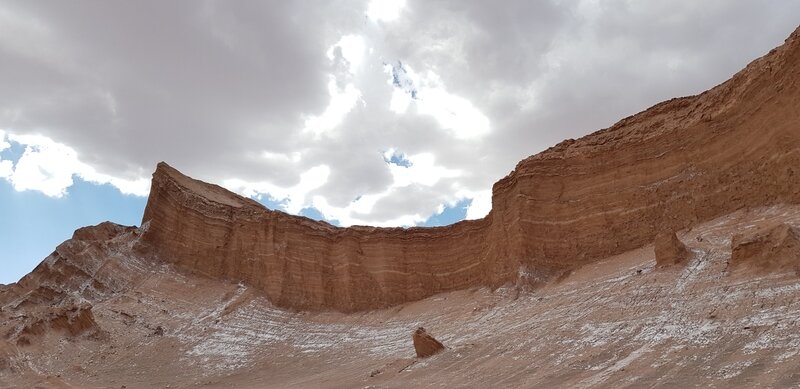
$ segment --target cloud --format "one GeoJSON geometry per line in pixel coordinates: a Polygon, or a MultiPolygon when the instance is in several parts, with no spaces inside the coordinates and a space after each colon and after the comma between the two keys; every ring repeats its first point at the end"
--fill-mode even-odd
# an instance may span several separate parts
{"type": "Polygon", "coordinates": [[[319,165],[312,168],[300,174],[299,181],[291,187],[287,188],[276,186],[268,182],[249,182],[238,179],[228,179],[223,182],[223,186],[230,190],[237,192],[250,197],[257,197],[261,195],[267,195],[271,200],[282,203],[282,209],[287,212],[297,214],[310,203],[306,202],[306,198],[311,191],[325,184],[330,173],[330,167],[323,165],[319,165]]]}
{"type": "MultiPolygon", "coordinates": [[[[12,161],[8,160],[4,160],[0,157],[0,178],[8,179],[13,173],[13,165],[12,161]]],[[[11,144],[6,141],[6,134],[4,130],[0,130],[0,156],[2,155],[2,152],[10,148],[11,144]]]]}
{"type": "Polygon", "coordinates": [[[371,0],[368,5],[366,14],[371,19],[377,21],[384,21],[388,22],[397,19],[400,15],[400,13],[405,6],[406,2],[405,0],[371,0]]]}
{"type": "Polygon", "coordinates": [[[471,198],[472,202],[467,209],[465,219],[470,220],[479,219],[488,214],[491,209],[491,190],[486,190],[471,194],[465,195],[465,197],[471,198]]]}
{"type": "MultiPolygon", "coordinates": [[[[10,182],[16,191],[35,190],[52,197],[62,197],[73,183],[73,177],[77,176],[86,181],[98,184],[110,184],[118,188],[121,193],[142,196],[146,195],[149,191],[149,180],[142,178],[130,180],[99,173],[92,167],[80,161],[75,150],[39,135],[19,135],[9,134],[8,139],[13,142],[25,147],[25,151],[15,163],[10,160],[0,159],[0,176],[10,182]]],[[[0,152],[11,146],[9,142],[0,142],[0,152]]],[[[6,135],[0,130],[0,140],[6,135]]]]}
{"type": "Polygon", "coordinates": [[[480,218],[490,210],[492,184],[513,169],[518,161],[563,139],[584,135],[667,98],[700,92],[724,80],[748,62],[777,45],[798,25],[800,3],[788,0],[767,2],[676,0],[668,5],[624,0],[571,2],[511,0],[500,5],[479,0],[407,1],[264,2],[178,1],[167,3],[152,1],[129,3],[79,1],[69,3],[3,2],[0,6],[0,85],[0,127],[12,134],[1,137],[26,147],[19,161],[0,161],[0,175],[21,190],[37,190],[56,197],[68,192],[74,176],[115,186],[125,193],[144,194],[151,170],[161,159],[200,179],[221,183],[244,194],[274,199],[291,213],[312,207],[343,224],[414,225],[450,205],[469,200],[466,218],[480,218]]]}

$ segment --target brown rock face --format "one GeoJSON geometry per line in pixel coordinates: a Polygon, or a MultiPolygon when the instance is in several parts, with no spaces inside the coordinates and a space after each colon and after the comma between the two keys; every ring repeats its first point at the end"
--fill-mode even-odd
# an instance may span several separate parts
{"type": "Polygon", "coordinates": [[[782,223],[748,234],[741,234],[733,236],[731,243],[732,254],[730,263],[733,268],[750,267],[763,271],[793,271],[797,272],[800,267],[800,232],[787,224],[782,223]]]}
{"type": "Polygon", "coordinates": [[[154,173],[151,193],[143,220],[146,230],[143,239],[158,258],[206,275],[240,281],[262,288],[277,305],[302,309],[367,310],[419,299],[436,293],[476,286],[497,286],[515,279],[523,267],[527,278],[544,279],[600,258],[616,254],[651,243],[659,230],[674,231],[742,208],[781,203],[800,203],[800,84],[800,28],[779,48],[752,63],[728,81],[700,95],[669,100],[579,140],[569,140],[520,162],[514,171],[493,186],[492,211],[483,219],[437,228],[344,228],[268,210],[257,203],[215,186],[190,179],[162,162],[154,173]]]}
{"type": "Polygon", "coordinates": [[[87,303],[76,305],[72,305],[64,307],[55,307],[48,310],[39,317],[34,318],[24,325],[18,334],[21,336],[38,336],[50,331],[63,332],[70,336],[75,336],[100,331],[92,312],[92,305],[87,303]]]}
{"type": "Polygon", "coordinates": [[[219,187],[190,179],[162,162],[154,174],[150,196],[143,220],[143,241],[150,246],[157,257],[203,274],[245,282],[264,290],[276,305],[304,309],[332,309],[350,311],[382,307],[420,299],[438,292],[491,283],[495,274],[487,269],[488,259],[498,244],[487,241],[488,219],[459,223],[452,226],[437,228],[384,228],[362,227],[338,228],[329,224],[266,209],[256,202],[236,195],[219,187]]]}
{"type": "Polygon", "coordinates": [[[659,267],[666,267],[683,263],[690,257],[691,253],[686,247],[678,238],[675,232],[665,232],[657,235],[654,244],[655,248],[656,266],[659,267]]]}
{"type": "Polygon", "coordinates": [[[427,333],[423,327],[419,327],[413,334],[413,342],[417,357],[424,358],[431,356],[445,349],[442,343],[437,340],[427,333]]]}
{"type": "Polygon", "coordinates": [[[132,277],[139,272],[139,263],[127,259],[131,256],[133,244],[138,240],[139,229],[132,227],[127,227],[108,222],[104,222],[96,226],[86,227],[76,230],[72,238],[64,242],[29,274],[24,277],[17,283],[6,286],[0,290],[0,306],[11,310],[44,304],[53,306],[72,301],[76,297],[93,300],[125,288],[137,281],[132,277]]]}

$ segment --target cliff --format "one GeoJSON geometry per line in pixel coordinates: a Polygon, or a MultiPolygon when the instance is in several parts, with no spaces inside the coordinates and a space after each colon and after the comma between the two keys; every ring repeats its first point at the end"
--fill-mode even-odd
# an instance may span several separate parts
{"type": "Polygon", "coordinates": [[[800,88],[800,28],[778,48],[754,62],[722,84],[700,95],[669,100],[578,140],[568,140],[520,162],[512,172],[493,186],[492,211],[484,219],[435,228],[337,228],[329,224],[273,211],[222,188],[191,179],[164,163],[158,164],[144,217],[142,241],[150,252],[162,260],[205,275],[241,281],[261,289],[279,306],[300,309],[367,310],[420,299],[433,294],[476,286],[495,287],[510,281],[537,283],[573,267],[649,244],[659,232],[680,230],[745,207],[800,202],[800,88]]]}
{"type": "Polygon", "coordinates": [[[339,228],[326,223],[270,210],[255,202],[231,193],[220,187],[191,179],[164,163],[160,163],[153,177],[151,192],[143,219],[146,230],[142,240],[160,259],[206,275],[245,282],[264,290],[271,300],[279,306],[306,309],[330,308],[347,311],[375,308],[420,299],[440,291],[460,289],[492,282],[492,274],[488,272],[485,259],[491,247],[487,234],[489,219],[462,223],[442,228],[378,228],[357,226],[348,228],[339,228]]]}

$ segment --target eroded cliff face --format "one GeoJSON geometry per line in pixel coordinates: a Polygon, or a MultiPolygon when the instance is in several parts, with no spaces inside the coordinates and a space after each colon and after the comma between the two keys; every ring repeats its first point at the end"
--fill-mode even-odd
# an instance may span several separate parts
{"type": "Polygon", "coordinates": [[[156,170],[143,222],[145,249],[159,258],[205,275],[245,282],[261,289],[279,306],[300,309],[366,310],[420,299],[433,294],[475,286],[497,286],[510,281],[539,282],[573,267],[649,244],[658,232],[673,231],[744,208],[770,204],[800,202],[800,87],[800,28],[779,48],[757,60],[726,82],[700,95],[670,100],[578,140],[569,140],[520,162],[514,171],[494,185],[492,211],[485,219],[436,228],[338,228],[328,224],[265,209],[261,205],[219,187],[194,180],[163,163],[156,170]]]}
{"type": "Polygon", "coordinates": [[[486,240],[490,219],[461,223],[443,228],[384,228],[362,227],[338,228],[325,223],[269,210],[254,201],[238,196],[219,187],[188,178],[162,162],[154,173],[150,198],[143,219],[144,229],[143,240],[159,258],[207,275],[245,282],[264,290],[273,302],[281,306],[302,309],[318,309],[329,308],[346,311],[374,308],[420,299],[440,291],[460,289],[492,282],[492,274],[487,271],[485,259],[491,247],[486,240]]]}
{"type": "Polygon", "coordinates": [[[577,140],[569,140],[520,162],[513,173],[494,185],[493,212],[509,215],[515,231],[524,237],[521,258],[534,264],[552,267],[584,263],[648,244],[658,232],[678,230],[741,208],[781,202],[800,202],[800,69],[800,32],[799,28],[787,39],[785,44],[750,64],[728,81],[700,95],[669,100],[619,122],[613,126],[577,140]]]}

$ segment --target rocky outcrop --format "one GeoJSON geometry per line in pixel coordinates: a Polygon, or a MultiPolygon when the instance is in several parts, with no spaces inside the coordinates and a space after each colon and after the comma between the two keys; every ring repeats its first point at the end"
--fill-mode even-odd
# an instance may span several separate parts
{"type": "Polygon", "coordinates": [[[730,265],[735,269],[746,267],[766,272],[792,271],[797,272],[800,268],[800,232],[787,224],[783,223],[764,228],[751,233],[734,235],[731,242],[731,256],[730,265]]]}
{"type": "Polygon", "coordinates": [[[691,254],[684,244],[680,241],[675,232],[665,232],[657,235],[654,242],[654,248],[656,260],[656,267],[662,268],[685,263],[691,254]]]}
{"type": "Polygon", "coordinates": [[[415,330],[412,337],[413,343],[417,357],[422,358],[429,357],[445,349],[442,343],[437,340],[429,334],[427,332],[423,327],[420,327],[415,330]]]}
{"type": "Polygon", "coordinates": [[[749,65],[726,82],[700,95],[669,100],[619,122],[613,126],[577,140],[569,140],[520,162],[512,173],[494,186],[492,215],[496,223],[501,221],[513,242],[521,242],[510,262],[513,269],[516,258],[548,268],[583,263],[645,245],[660,231],[675,231],[738,209],[782,202],[793,203],[800,201],[800,182],[798,178],[800,154],[800,34],[800,28],[787,39],[785,44],[749,65]]]}
{"type": "Polygon", "coordinates": [[[83,304],[64,307],[54,308],[43,317],[37,319],[26,325],[21,332],[21,335],[41,335],[48,331],[62,331],[71,336],[75,336],[99,329],[92,313],[92,308],[91,304],[85,303],[83,304]]]}
{"type": "Polygon", "coordinates": [[[95,301],[125,289],[137,281],[142,271],[143,264],[135,254],[134,249],[139,240],[139,228],[118,225],[110,222],[106,222],[95,226],[80,228],[74,233],[72,238],[62,243],[30,273],[17,282],[0,289],[0,310],[14,310],[42,305],[55,306],[79,300],[95,301]]]}
{"type": "Polygon", "coordinates": [[[361,227],[339,228],[326,223],[269,210],[254,201],[238,196],[219,187],[190,179],[162,162],[153,176],[151,192],[143,219],[146,230],[141,239],[157,258],[206,275],[242,281],[264,290],[273,302],[279,306],[303,309],[332,309],[348,311],[376,308],[420,299],[445,290],[461,289],[493,282],[494,274],[488,266],[496,247],[509,247],[500,241],[490,242],[486,233],[490,223],[488,219],[464,222],[441,228],[385,228],[361,227]]]}
{"type": "Polygon", "coordinates": [[[350,311],[378,308],[419,299],[440,292],[478,286],[495,287],[518,278],[519,269],[525,269],[525,276],[539,281],[592,261],[651,243],[659,231],[673,231],[743,208],[770,204],[800,202],[800,84],[800,28],[779,48],[752,63],[728,81],[700,95],[669,100],[579,140],[569,140],[520,162],[512,172],[493,186],[492,211],[484,219],[435,228],[338,228],[328,224],[265,209],[259,204],[215,186],[191,179],[162,162],[157,168],[143,221],[147,254],[202,274],[245,282],[263,289],[276,305],[299,309],[330,309],[350,311]]]}
{"type": "Polygon", "coordinates": [[[23,318],[22,322],[11,332],[6,335],[6,339],[13,341],[20,346],[30,345],[34,340],[52,333],[68,337],[86,336],[96,339],[104,338],[105,334],[96,321],[92,312],[92,305],[87,302],[56,307],[48,307],[38,310],[29,311],[23,318]]]}

